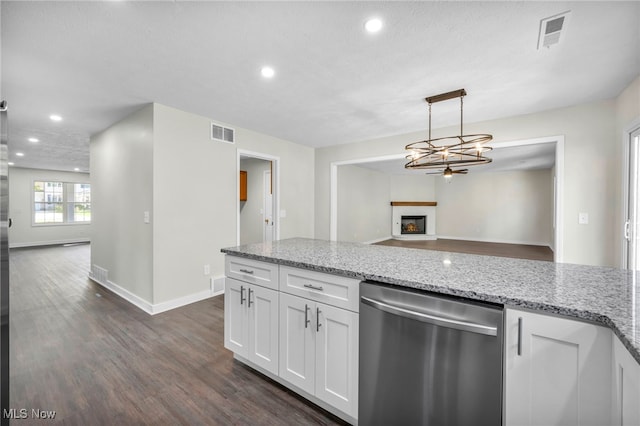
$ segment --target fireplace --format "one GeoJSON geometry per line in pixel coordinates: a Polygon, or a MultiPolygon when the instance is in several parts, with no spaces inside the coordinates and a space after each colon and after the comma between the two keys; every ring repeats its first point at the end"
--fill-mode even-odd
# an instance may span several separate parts
{"type": "Polygon", "coordinates": [[[437,202],[421,201],[391,201],[392,211],[392,217],[391,232],[392,238],[402,240],[436,240],[436,210],[437,202]]]}
{"type": "Polygon", "coordinates": [[[406,216],[402,215],[401,218],[401,234],[426,234],[426,216],[406,216]]]}

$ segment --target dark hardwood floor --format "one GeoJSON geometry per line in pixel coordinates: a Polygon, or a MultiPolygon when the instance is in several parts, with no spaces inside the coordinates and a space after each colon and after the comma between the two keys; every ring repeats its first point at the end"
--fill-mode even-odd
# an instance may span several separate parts
{"type": "MultiPolygon", "coordinates": [[[[223,297],[219,296],[154,316],[149,315],[89,280],[90,245],[78,245],[11,250],[10,317],[11,349],[11,407],[18,409],[56,410],[55,422],[74,425],[116,424],[121,425],[215,425],[219,424],[260,425],[324,425],[341,424],[340,420],[249,368],[233,360],[231,353],[223,347],[223,297]]],[[[15,424],[42,424],[42,420],[28,419],[11,422],[15,424]]]]}
{"type": "Polygon", "coordinates": [[[414,248],[461,253],[485,255],[516,258],[535,260],[553,261],[554,257],[553,251],[548,247],[543,246],[484,242],[442,239],[424,241],[398,240],[390,239],[374,244],[381,245],[414,248]]]}

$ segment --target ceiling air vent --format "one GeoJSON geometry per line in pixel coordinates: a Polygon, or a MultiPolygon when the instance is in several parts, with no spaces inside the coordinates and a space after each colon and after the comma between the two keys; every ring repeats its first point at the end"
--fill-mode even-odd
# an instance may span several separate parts
{"type": "Polygon", "coordinates": [[[229,143],[235,143],[235,133],[234,129],[225,127],[211,122],[211,139],[214,140],[229,143]]]}
{"type": "Polygon", "coordinates": [[[569,17],[570,11],[566,11],[566,12],[546,18],[541,20],[539,37],[538,42],[538,49],[545,47],[549,48],[551,46],[560,42],[562,36],[566,29],[566,27],[569,17]]]}

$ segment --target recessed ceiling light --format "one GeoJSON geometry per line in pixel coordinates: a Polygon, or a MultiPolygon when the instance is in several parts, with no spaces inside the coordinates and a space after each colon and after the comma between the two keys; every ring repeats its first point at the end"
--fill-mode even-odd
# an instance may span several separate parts
{"type": "Polygon", "coordinates": [[[49,119],[50,118],[53,121],[61,121],[62,119],[62,117],[58,115],[57,115],[53,114],[55,115],[50,115],[49,119]]]}
{"type": "Polygon", "coordinates": [[[371,18],[365,22],[365,28],[368,32],[373,33],[375,33],[381,30],[383,25],[381,20],[378,18],[371,18]]]}
{"type": "Polygon", "coordinates": [[[24,153],[20,152],[16,152],[16,153],[15,155],[19,157],[23,157],[24,155],[24,153]]]}
{"type": "Polygon", "coordinates": [[[15,165],[16,164],[12,162],[8,162],[8,165],[11,166],[15,165]]]}
{"type": "Polygon", "coordinates": [[[39,139],[32,137],[28,138],[28,141],[31,142],[35,143],[39,142],[39,139]]]}
{"type": "Polygon", "coordinates": [[[263,77],[268,78],[272,78],[275,74],[275,73],[274,69],[268,66],[266,66],[261,69],[261,73],[263,77]]]}
{"type": "Polygon", "coordinates": [[[74,167],[74,171],[80,171],[80,169],[76,167],[75,169],[74,167]]]}

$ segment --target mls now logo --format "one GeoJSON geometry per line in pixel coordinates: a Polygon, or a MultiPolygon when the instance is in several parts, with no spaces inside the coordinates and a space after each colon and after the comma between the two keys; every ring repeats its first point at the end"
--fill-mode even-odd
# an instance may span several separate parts
{"type": "Polygon", "coordinates": [[[56,415],[56,411],[36,409],[26,410],[28,409],[19,409],[14,408],[10,409],[3,409],[3,418],[12,419],[25,419],[29,418],[38,419],[54,419],[56,415]]]}

